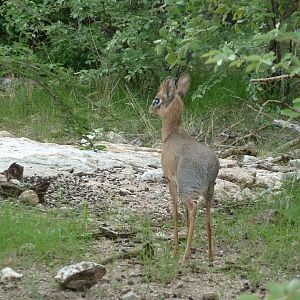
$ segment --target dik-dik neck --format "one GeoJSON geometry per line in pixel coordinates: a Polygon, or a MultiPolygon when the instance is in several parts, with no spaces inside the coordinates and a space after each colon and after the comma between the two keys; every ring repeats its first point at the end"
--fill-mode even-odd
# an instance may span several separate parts
{"type": "Polygon", "coordinates": [[[163,115],[162,136],[163,142],[167,140],[169,136],[175,133],[181,132],[181,124],[182,120],[183,104],[181,98],[177,98],[172,101],[168,106],[165,111],[163,115]]]}

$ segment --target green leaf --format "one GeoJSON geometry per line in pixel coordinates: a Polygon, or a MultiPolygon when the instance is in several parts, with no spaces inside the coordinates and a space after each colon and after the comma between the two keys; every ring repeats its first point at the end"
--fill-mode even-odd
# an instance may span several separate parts
{"type": "Polygon", "coordinates": [[[208,57],[219,54],[222,52],[218,50],[210,50],[210,51],[202,55],[201,57],[206,58],[204,57],[208,57]]]}
{"type": "Polygon", "coordinates": [[[293,100],[293,106],[295,109],[300,111],[300,98],[297,98],[293,100]]]}
{"type": "Polygon", "coordinates": [[[165,50],[165,46],[162,44],[158,44],[155,49],[156,49],[156,53],[160,56],[163,55],[163,54],[165,50]]]}
{"type": "Polygon", "coordinates": [[[237,299],[240,300],[259,300],[259,298],[257,296],[253,295],[242,295],[237,299]]]}
{"type": "Polygon", "coordinates": [[[169,64],[169,65],[173,66],[175,65],[177,61],[177,57],[175,53],[169,53],[166,57],[166,59],[169,64]]]}
{"type": "Polygon", "coordinates": [[[240,59],[236,60],[230,63],[229,66],[231,67],[235,67],[239,68],[244,62],[244,60],[243,59],[240,59]]]}
{"type": "Polygon", "coordinates": [[[168,32],[166,28],[165,27],[161,27],[163,28],[160,28],[159,33],[161,37],[166,37],[168,32]]]}
{"type": "Polygon", "coordinates": [[[284,296],[285,294],[285,286],[282,284],[275,283],[271,283],[268,285],[270,292],[270,294],[275,297],[273,298],[278,298],[278,299],[284,296]]]}
{"type": "Polygon", "coordinates": [[[300,66],[293,66],[291,67],[290,68],[290,72],[291,76],[298,75],[300,75],[300,66]]]}
{"type": "Polygon", "coordinates": [[[281,114],[287,116],[292,119],[293,118],[299,118],[300,116],[300,112],[296,112],[291,109],[283,109],[282,111],[281,109],[281,114]]]}

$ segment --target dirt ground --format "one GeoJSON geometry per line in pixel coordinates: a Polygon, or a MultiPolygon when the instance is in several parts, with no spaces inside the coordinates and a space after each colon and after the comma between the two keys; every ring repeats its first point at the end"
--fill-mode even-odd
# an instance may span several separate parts
{"type": "MultiPolygon", "coordinates": [[[[19,299],[126,299],[126,292],[133,291],[141,299],[215,299],[213,298],[202,298],[204,294],[211,293],[216,295],[223,300],[236,299],[238,295],[245,291],[263,295],[265,290],[263,286],[252,287],[247,279],[238,272],[235,274],[235,269],[243,267],[235,264],[238,254],[235,249],[223,245],[214,239],[214,261],[213,266],[208,266],[207,253],[207,242],[204,228],[196,233],[197,243],[193,244],[191,263],[189,267],[178,267],[175,276],[170,280],[160,279],[160,274],[155,274],[155,279],[146,279],[143,261],[138,257],[133,257],[129,259],[117,259],[106,265],[107,273],[100,282],[87,291],[81,292],[62,289],[54,280],[58,266],[46,265],[38,261],[29,266],[16,270],[24,275],[21,281],[0,285],[0,300],[19,299]]],[[[63,212],[70,209],[82,211],[83,203],[87,203],[90,217],[100,225],[118,231],[130,230],[127,225],[131,222],[133,216],[140,215],[150,220],[153,232],[163,235],[163,244],[167,247],[172,244],[172,227],[163,225],[172,223],[171,201],[165,182],[144,182],[140,180],[141,171],[137,170],[134,175],[125,168],[115,168],[110,170],[104,170],[89,174],[77,174],[63,175],[54,177],[45,199],[45,203],[40,205],[41,211],[55,209],[63,212]]],[[[83,260],[88,261],[100,262],[119,253],[125,253],[140,246],[137,236],[113,239],[101,236],[94,240],[83,260]]],[[[214,204],[213,213],[223,205],[218,201],[214,204]]],[[[32,182],[41,179],[37,177],[30,177],[25,181],[32,182]]],[[[181,236],[185,236],[185,226],[181,227],[181,236]]],[[[184,219],[185,213],[181,207],[180,218],[184,219]]],[[[200,204],[199,219],[203,215],[200,204]]]]}

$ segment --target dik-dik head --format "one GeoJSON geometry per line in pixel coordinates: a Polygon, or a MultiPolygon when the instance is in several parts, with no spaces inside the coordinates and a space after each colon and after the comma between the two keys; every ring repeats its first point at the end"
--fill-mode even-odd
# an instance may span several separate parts
{"type": "Polygon", "coordinates": [[[166,110],[173,101],[178,101],[182,104],[181,100],[188,90],[189,89],[191,78],[187,74],[180,77],[176,86],[174,78],[170,77],[166,78],[160,87],[158,92],[155,97],[149,109],[151,113],[161,116],[163,116],[166,110]]]}

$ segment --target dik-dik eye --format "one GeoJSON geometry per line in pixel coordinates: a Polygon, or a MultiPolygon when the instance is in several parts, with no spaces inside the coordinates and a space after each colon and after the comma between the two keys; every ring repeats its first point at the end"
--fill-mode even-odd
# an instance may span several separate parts
{"type": "Polygon", "coordinates": [[[159,98],[155,97],[152,103],[152,106],[159,106],[161,101],[159,98]]]}

